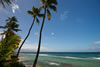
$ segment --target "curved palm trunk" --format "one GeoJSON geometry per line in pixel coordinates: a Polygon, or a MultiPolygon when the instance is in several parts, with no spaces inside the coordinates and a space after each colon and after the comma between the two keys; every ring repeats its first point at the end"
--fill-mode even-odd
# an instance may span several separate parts
{"type": "Polygon", "coordinates": [[[44,8],[44,14],[42,23],[40,31],[39,39],[38,48],[34,62],[33,67],[36,67],[37,62],[39,55],[40,51],[41,41],[42,32],[44,24],[46,13],[46,8],[44,8]]]}
{"type": "Polygon", "coordinates": [[[17,58],[18,58],[20,51],[23,45],[30,34],[32,28],[35,20],[35,17],[34,19],[29,30],[27,35],[19,48],[17,54],[17,58]]]}

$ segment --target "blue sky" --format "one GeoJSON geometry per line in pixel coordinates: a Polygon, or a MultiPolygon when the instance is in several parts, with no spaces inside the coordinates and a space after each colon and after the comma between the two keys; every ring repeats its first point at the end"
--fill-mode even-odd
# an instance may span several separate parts
{"type": "MultiPolygon", "coordinates": [[[[57,11],[56,15],[51,9],[52,17],[50,21],[49,21],[46,19],[43,31],[42,42],[41,51],[49,51],[72,52],[95,52],[93,51],[97,52],[100,51],[100,0],[57,0],[58,2],[57,11]]],[[[5,19],[7,19],[7,17],[15,16],[17,17],[19,22],[18,22],[20,25],[20,29],[23,30],[17,33],[22,37],[22,41],[23,40],[32,22],[33,19],[30,14],[29,16],[26,12],[27,10],[31,10],[32,6],[39,7],[41,5],[39,1],[40,0],[17,0],[14,5],[9,6],[5,9],[0,6],[0,25],[4,25],[5,23],[5,19]],[[15,9],[15,13],[14,11],[15,9]]],[[[39,25],[38,25],[35,23],[30,36],[25,44],[22,49],[24,51],[36,51],[37,46],[38,44],[39,32],[41,24],[39,25]]],[[[42,19],[42,17],[40,20],[41,23],[42,19]]],[[[3,31],[1,30],[0,30],[1,33],[3,31]]]]}

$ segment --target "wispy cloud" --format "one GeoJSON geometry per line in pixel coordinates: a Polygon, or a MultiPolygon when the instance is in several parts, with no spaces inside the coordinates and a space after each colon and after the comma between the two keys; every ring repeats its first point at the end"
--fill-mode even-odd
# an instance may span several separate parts
{"type": "Polygon", "coordinates": [[[53,32],[51,32],[51,35],[54,36],[56,34],[53,32]]]}
{"type": "Polygon", "coordinates": [[[13,1],[11,5],[12,9],[12,11],[14,14],[16,10],[19,9],[19,6],[16,2],[18,1],[16,0],[14,4],[13,1]]]}
{"type": "Polygon", "coordinates": [[[95,41],[97,42],[94,42],[90,48],[87,49],[91,51],[93,51],[91,50],[96,51],[100,51],[100,41],[95,41]]]}
{"type": "Polygon", "coordinates": [[[96,41],[96,42],[92,44],[95,45],[100,44],[100,41],[96,41]]]}
{"type": "Polygon", "coordinates": [[[39,32],[35,32],[34,35],[39,36],[39,32]]]}
{"type": "Polygon", "coordinates": [[[76,18],[76,22],[80,24],[81,24],[85,21],[81,18],[76,18]]]}
{"type": "Polygon", "coordinates": [[[96,47],[94,48],[88,48],[93,50],[97,49],[100,49],[100,47],[96,47]]]}
{"type": "MultiPolygon", "coordinates": [[[[23,46],[21,51],[29,52],[33,52],[37,51],[38,45],[37,43],[30,43],[28,40],[23,46]]],[[[41,46],[41,51],[43,52],[48,51],[52,51],[52,50],[45,46],[41,46]]]]}
{"type": "Polygon", "coordinates": [[[60,19],[63,20],[64,20],[68,18],[68,13],[70,12],[67,11],[65,11],[61,14],[60,19]]]}

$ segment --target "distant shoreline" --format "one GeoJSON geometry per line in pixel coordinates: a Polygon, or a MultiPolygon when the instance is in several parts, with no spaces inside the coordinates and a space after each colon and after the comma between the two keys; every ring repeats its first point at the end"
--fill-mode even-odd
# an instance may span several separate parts
{"type": "MultiPolygon", "coordinates": [[[[42,53],[100,53],[100,52],[39,52],[42,53]]],[[[22,53],[37,53],[35,52],[19,52],[22,53]]]]}

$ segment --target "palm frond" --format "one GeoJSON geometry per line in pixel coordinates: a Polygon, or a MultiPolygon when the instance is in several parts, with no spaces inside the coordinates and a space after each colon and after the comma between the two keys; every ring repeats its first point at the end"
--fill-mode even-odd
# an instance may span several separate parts
{"type": "Polygon", "coordinates": [[[0,5],[1,3],[4,8],[5,8],[5,4],[4,4],[3,0],[0,0],[0,5]]]}
{"type": "Polygon", "coordinates": [[[0,28],[6,29],[5,28],[7,27],[3,26],[0,26],[0,28]]]}
{"type": "Polygon", "coordinates": [[[33,13],[35,9],[36,9],[33,5],[32,10],[33,13]]]}
{"type": "Polygon", "coordinates": [[[17,18],[14,16],[11,18],[11,21],[18,22],[17,18]]]}
{"type": "Polygon", "coordinates": [[[36,23],[39,24],[40,23],[38,18],[36,16],[36,23]]]}
{"type": "Polygon", "coordinates": [[[45,2],[45,0],[40,0],[40,3],[44,4],[45,2]]]}
{"type": "MultiPolygon", "coordinates": [[[[17,20],[15,16],[11,17],[12,18],[8,17],[8,19],[6,21],[6,25],[4,26],[0,26],[0,28],[7,29],[5,28],[9,29],[9,30],[14,32],[15,31],[16,32],[21,30],[18,29],[19,25],[20,24],[15,23],[17,22],[17,20]]],[[[7,31],[7,30],[6,29],[6,31],[7,31]]]]}
{"type": "Polygon", "coordinates": [[[40,14],[37,16],[42,17],[44,16],[44,14],[40,14]]]}
{"type": "Polygon", "coordinates": [[[33,14],[33,12],[29,10],[26,12],[31,15],[33,14]]]}
{"type": "Polygon", "coordinates": [[[11,4],[12,4],[12,0],[4,0],[8,5],[11,4]]]}
{"type": "Polygon", "coordinates": [[[47,17],[49,21],[51,18],[51,14],[49,10],[47,8],[47,17]]]}
{"type": "Polygon", "coordinates": [[[44,6],[40,6],[39,11],[41,11],[43,7],[44,6]]]}
{"type": "Polygon", "coordinates": [[[47,6],[54,11],[56,14],[57,10],[56,12],[56,6],[52,5],[47,6]]]}
{"type": "Polygon", "coordinates": [[[1,56],[0,60],[3,60],[10,57],[13,51],[17,48],[18,48],[18,46],[21,40],[21,37],[16,34],[12,35],[11,34],[8,38],[4,38],[4,39],[0,41],[0,47],[2,47],[0,50],[0,58],[1,56]],[[7,40],[9,41],[6,41],[7,40]]]}
{"type": "Polygon", "coordinates": [[[8,4],[9,5],[10,3],[11,5],[13,0],[0,0],[0,4],[2,4],[2,5],[5,9],[5,5],[8,4]]]}
{"type": "Polygon", "coordinates": [[[17,32],[19,31],[23,31],[19,29],[12,29],[17,32]]]}
{"type": "Polygon", "coordinates": [[[50,4],[58,5],[57,0],[48,0],[47,3],[50,4]]]}

